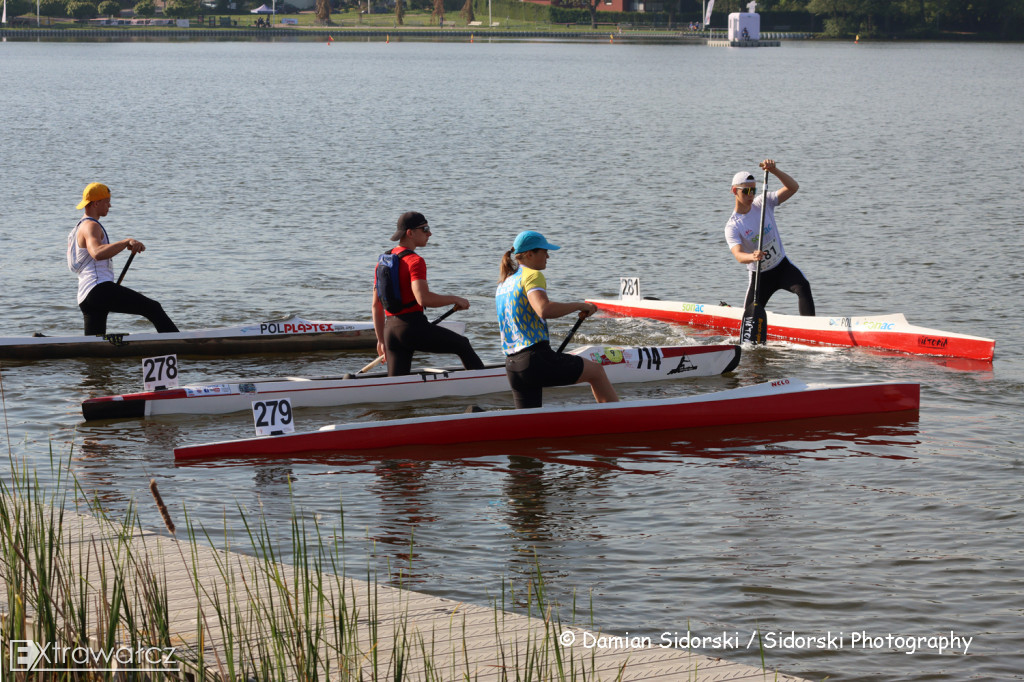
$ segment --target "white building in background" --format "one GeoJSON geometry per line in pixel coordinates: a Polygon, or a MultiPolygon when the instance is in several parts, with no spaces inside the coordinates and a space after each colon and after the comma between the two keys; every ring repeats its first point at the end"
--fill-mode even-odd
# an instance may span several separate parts
{"type": "Polygon", "coordinates": [[[756,12],[756,0],[752,0],[748,5],[748,12],[734,13],[729,14],[728,19],[728,40],[733,41],[738,41],[745,40],[756,41],[760,40],[760,16],[756,12]]]}

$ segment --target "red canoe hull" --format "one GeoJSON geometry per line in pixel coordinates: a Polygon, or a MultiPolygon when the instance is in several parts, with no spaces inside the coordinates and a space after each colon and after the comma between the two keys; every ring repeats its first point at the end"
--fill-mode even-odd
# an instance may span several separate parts
{"type": "MultiPolygon", "coordinates": [[[[863,347],[926,355],[964,358],[992,362],[994,355],[995,340],[909,325],[902,315],[870,317],[805,317],[768,313],[767,339],[792,342],[800,344],[863,347]]],[[[641,317],[718,330],[738,336],[743,310],[739,308],[669,301],[648,301],[591,300],[599,309],[622,316],[641,317]]]]}
{"type": "Polygon", "coordinates": [[[699,396],[608,404],[505,411],[341,425],[314,432],[183,447],[175,450],[175,460],[281,455],[320,451],[360,450],[410,445],[435,446],[459,443],[645,432],[862,414],[917,410],[920,402],[919,384],[888,383],[814,387],[793,379],[783,379],[775,382],[699,396]]]}

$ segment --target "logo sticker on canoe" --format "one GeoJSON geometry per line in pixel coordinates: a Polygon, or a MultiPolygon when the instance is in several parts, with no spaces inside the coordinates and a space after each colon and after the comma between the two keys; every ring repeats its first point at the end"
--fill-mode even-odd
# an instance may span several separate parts
{"type": "Polygon", "coordinates": [[[257,392],[255,384],[251,383],[240,383],[239,386],[239,393],[255,393],[257,392]]]}
{"type": "Polygon", "coordinates": [[[693,371],[698,369],[697,365],[689,361],[685,354],[680,357],[678,365],[667,373],[671,375],[693,371]]]}
{"type": "Polygon", "coordinates": [[[931,348],[944,348],[948,345],[949,338],[940,338],[924,336],[918,336],[918,345],[921,346],[931,348]]]}
{"type": "Polygon", "coordinates": [[[184,387],[187,397],[200,397],[214,395],[226,395],[231,393],[230,385],[226,384],[213,384],[215,385],[189,386],[184,387]]]}
{"type": "Polygon", "coordinates": [[[297,334],[339,331],[332,323],[320,322],[310,322],[302,320],[285,322],[265,322],[260,324],[260,334],[269,334],[273,335],[284,334],[297,334]]]}

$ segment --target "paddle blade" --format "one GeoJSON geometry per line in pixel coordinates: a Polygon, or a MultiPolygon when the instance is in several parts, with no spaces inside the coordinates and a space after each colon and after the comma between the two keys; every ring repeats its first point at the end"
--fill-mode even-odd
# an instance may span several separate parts
{"type": "Polygon", "coordinates": [[[741,332],[740,339],[742,343],[751,343],[755,345],[764,345],[767,341],[767,321],[765,309],[753,302],[745,311],[741,324],[741,332]]]}

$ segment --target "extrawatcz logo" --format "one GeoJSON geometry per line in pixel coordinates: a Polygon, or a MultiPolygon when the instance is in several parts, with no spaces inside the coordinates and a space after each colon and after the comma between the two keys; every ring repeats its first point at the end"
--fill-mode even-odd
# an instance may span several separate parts
{"type": "Polygon", "coordinates": [[[66,672],[87,671],[100,672],[107,671],[130,672],[180,672],[180,665],[172,659],[177,647],[132,647],[124,645],[107,650],[95,649],[83,646],[71,647],[48,643],[41,645],[32,640],[10,640],[8,662],[10,672],[66,672]]]}

